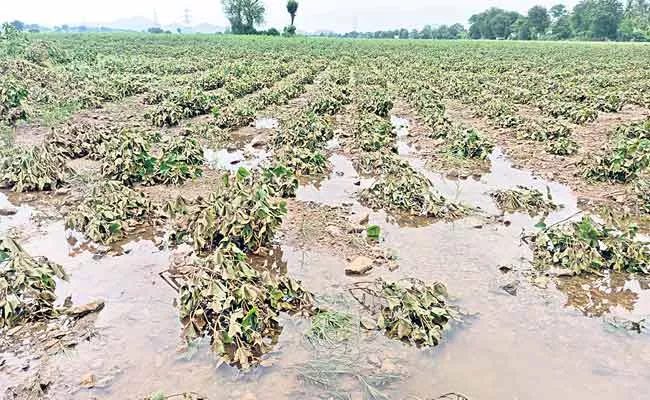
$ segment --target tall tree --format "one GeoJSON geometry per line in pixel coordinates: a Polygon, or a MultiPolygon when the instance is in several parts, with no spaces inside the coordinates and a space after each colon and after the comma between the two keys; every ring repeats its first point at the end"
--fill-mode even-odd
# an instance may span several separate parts
{"type": "Polygon", "coordinates": [[[512,32],[512,25],[521,15],[516,12],[510,12],[497,8],[493,7],[479,14],[472,15],[469,20],[470,24],[469,34],[471,38],[475,39],[484,38],[482,39],[508,38],[512,32]]]}
{"type": "Polygon", "coordinates": [[[22,21],[16,20],[15,20],[10,23],[11,27],[12,25],[17,31],[21,32],[25,29],[25,25],[22,21]]]}
{"type": "Polygon", "coordinates": [[[293,27],[295,18],[298,8],[298,2],[295,0],[288,0],[287,5],[287,10],[291,17],[291,24],[293,27]]]}
{"type": "Polygon", "coordinates": [[[574,34],[569,15],[563,15],[556,19],[553,23],[551,29],[553,37],[558,40],[565,40],[570,38],[574,36],[574,34]]]}
{"type": "Polygon", "coordinates": [[[548,12],[546,8],[541,6],[533,6],[528,12],[528,21],[530,25],[538,35],[545,34],[550,24],[550,18],[548,12]]]}
{"type": "Polygon", "coordinates": [[[460,39],[462,34],[465,33],[465,29],[463,25],[458,23],[454,24],[449,27],[450,36],[450,39],[460,39]]]}
{"type": "Polygon", "coordinates": [[[424,39],[433,39],[433,30],[432,26],[427,24],[428,25],[425,25],[420,33],[421,38],[424,39]]]}
{"type": "Polygon", "coordinates": [[[586,38],[602,40],[603,39],[617,39],[619,26],[623,18],[624,12],[622,3],[617,0],[583,0],[574,7],[572,16],[572,20],[576,33],[586,38]]]}
{"type": "Polygon", "coordinates": [[[557,20],[562,17],[568,15],[567,7],[563,4],[559,4],[552,6],[549,11],[553,19],[553,20],[557,20]]]}
{"type": "Polygon", "coordinates": [[[265,7],[260,0],[222,0],[224,12],[231,24],[232,33],[237,34],[248,34],[255,33],[255,26],[264,22],[265,7]]]}
{"type": "Polygon", "coordinates": [[[650,2],[646,0],[628,0],[624,15],[619,27],[619,37],[624,40],[645,41],[650,41],[650,2]]]}

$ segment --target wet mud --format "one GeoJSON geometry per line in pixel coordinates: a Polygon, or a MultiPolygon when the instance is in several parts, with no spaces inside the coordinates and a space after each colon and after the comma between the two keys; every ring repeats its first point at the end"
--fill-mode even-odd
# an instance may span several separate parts
{"type": "MultiPolygon", "coordinates": [[[[446,282],[453,303],[462,311],[463,322],[453,324],[441,346],[426,350],[408,346],[375,333],[359,332],[345,347],[324,351],[307,342],[303,335],[310,325],[308,318],[282,316],[280,341],[255,370],[244,372],[218,363],[207,342],[184,346],[175,303],[176,292],[158,275],[168,267],[171,252],[152,237],[126,242],[119,255],[94,252],[70,243],[62,221],[56,218],[34,223],[40,205],[23,204],[0,192],[0,207],[15,206],[16,215],[0,217],[0,233],[17,232],[28,253],[45,255],[64,266],[71,278],[57,286],[57,296],[80,304],[103,298],[106,305],[94,322],[94,337],[52,357],[7,352],[0,353],[0,392],[37,379],[49,380],[46,396],[55,399],[141,399],[157,390],[165,393],[198,392],[212,399],[296,399],[333,398],[338,389],[350,398],[365,398],[360,378],[385,377],[381,391],[391,399],[433,398],[448,392],[459,392],[471,399],[645,399],[650,378],[649,335],[620,328],[622,320],[638,321],[650,316],[650,284],[646,279],[620,274],[603,277],[539,277],[532,273],[530,249],[520,241],[522,231],[532,231],[539,218],[500,212],[489,195],[490,191],[525,186],[550,192],[555,202],[564,206],[546,218],[547,224],[565,220],[580,211],[577,194],[567,185],[542,179],[528,170],[515,168],[499,147],[491,155],[489,172],[464,178],[434,171],[426,164],[426,149],[414,143],[420,134],[415,126],[409,131],[405,120],[396,119],[400,156],[428,178],[443,197],[475,207],[479,212],[455,222],[399,221],[380,210],[372,211],[358,202],[358,193],[374,181],[357,175],[350,157],[333,146],[329,149],[331,172],[320,180],[301,184],[295,200],[288,201],[288,213],[272,255],[252,257],[255,265],[285,269],[316,295],[321,306],[358,315],[359,308],[346,290],[354,283],[379,278],[396,280],[407,277],[446,282]],[[364,254],[379,259],[388,249],[396,256],[396,268],[378,265],[362,278],[344,274],[351,258],[364,254]],[[347,370],[334,387],[320,386],[305,378],[315,366],[324,364],[347,370]],[[366,214],[368,222],[382,228],[379,243],[368,243],[359,227],[366,214]],[[89,387],[82,382],[90,373],[95,383],[89,387]]],[[[260,165],[269,155],[264,146],[252,147],[253,135],[243,135],[233,147],[213,149],[203,179],[175,188],[140,188],[156,199],[206,194],[223,171],[260,165]]],[[[262,122],[252,130],[275,129],[273,120],[262,122]]]]}

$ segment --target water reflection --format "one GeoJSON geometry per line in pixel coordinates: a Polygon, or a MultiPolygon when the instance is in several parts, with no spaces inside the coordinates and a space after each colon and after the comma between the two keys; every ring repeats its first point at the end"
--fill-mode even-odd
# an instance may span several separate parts
{"type": "Polygon", "coordinates": [[[257,129],[274,129],[279,127],[279,123],[278,119],[274,118],[257,118],[254,123],[254,127],[257,129]]]}
{"type": "Polygon", "coordinates": [[[243,150],[239,149],[232,150],[228,149],[220,149],[216,150],[208,148],[204,150],[204,156],[206,164],[213,169],[221,169],[233,172],[242,167],[249,169],[254,169],[259,167],[261,163],[269,158],[271,154],[270,152],[264,149],[247,148],[243,150]]]}
{"type": "Polygon", "coordinates": [[[567,295],[566,306],[574,308],[582,312],[586,317],[600,317],[606,314],[631,319],[639,318],[650,315],[650,278],[633,277],[619,273],[613,273],[603,277],[593,275],[559,278],[557,285],[558,289],[567,295]]]}

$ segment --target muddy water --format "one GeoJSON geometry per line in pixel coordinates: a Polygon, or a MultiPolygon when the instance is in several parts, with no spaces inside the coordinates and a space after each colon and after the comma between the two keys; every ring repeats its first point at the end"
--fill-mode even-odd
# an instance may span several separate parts
{"type": "MultiPolygon", "coordinates": [[[[61,298],[70,295],[77,304],[101,298],[107,302],[96,323],[98,337],[46,362],[48,373],[55,379],[49,394],[58,399],[138,399],[156,391],[175,393],[194,390],[212,399],[317,399],[326,392],[301,380],[306,365],[324,360],[336,369],[351,364],[363,378],[383,373],[397,378],[381,390],[392,399],[432,398],[447,392],[460,392],[472,399],[645,399],[650,385],[650,337],[612,328],[605,316],[639,319],[650,315],[650,293],[648,281],[621,275],[602,278],[566,278],[544,290],[532,285],[525,278],[531,253],[519,240],[522,229],[531,229],[537,220],[521,214],[508,215],[511,225],[478,223],[478,216],[452,223],[436,223],[418,227],[400,227],[380,212],[371,214],[371,222],[381,224],[384,246],[397,250],[400,268],[393,272],[376,268],[365,280],[381,276],[388,280],[409,277],[446,282],[454,303],[468,314],[462,324],[455,325],[439,348],[424,350],[410,347],[376,334],[360,334],[346,348],[317,351],[301,337],[310,324],[302,318],[282,317],[283,331],[274,350],[257,369],[244,373],[226,366],[215,368],[216,360],[205,343],[187,349],[181,346],[180,327],[173,301],[176,293],[159,278],[158,273],[166,268],[169,254],[145,240],[128,243],[124,255],[99,257],[87,252],[80,253],[68,243],[62,222],[55,222],[39,232],[24,235],[25,248],[34,255],[44,255],[65,266],[71,281],[59,284],[57,291],[61,298]],[[79,389],[80,378],[88,373],[94,374],[103,388],[79,389]],[[519,281],[516,297],[507,294],[500,286],[519,281]],[[504,274],[497,267],[508,264],[513,270],[504,274]]],[[[565,208],[549,216],[549,222],[566,218],[577,210],[575,198],[566,187],[536,179],[526,171],[513,169],[497,150],[492,157],[492,172],[476,179],[452,180],[425,170],[423,162],[411,154],[403,155],[448,198],[479,207],[487,214],[498,213],[488,194],[491,190],[524,185],[546,190],[565,208]]],[[[347,261],[326,251],[282,246],[287,271],[300,280],[326,305],[354,313],[358,310],[344,288],[356,281],[343,273],[347,261]]],[[[372,181],[359,178],[349,159],[334,153],[332,174],[317,185],[302,185],[298,198],[333,205],[351,203],[356,213],[368,211],[355,200],[356,193],[372,181]]],[[[359,380],[340,375],[334,380],[350,398],[363,398],[359,380]]],[[[0,390],[30,378],[30,372],[17,369],[0,373],[0,390]]],[[[21,208],[15,217],[0,217],[2,232],[25,224],[31,210],[21,208]]]]}

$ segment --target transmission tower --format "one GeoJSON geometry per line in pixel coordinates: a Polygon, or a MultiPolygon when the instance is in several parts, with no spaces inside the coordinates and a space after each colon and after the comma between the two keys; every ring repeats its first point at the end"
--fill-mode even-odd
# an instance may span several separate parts
{"type": "Polygon", "coordinates": [[[157,12],[155,8],[153,10],[153,21],[154,27],[159,27],[159,24],[157,12]]]}
{"type": "Polygon", "coordinates": [[[188,26],[190,25],[191,21],[191,11],[189,8],[185,8],[184,11],[184,16],[183,20],[185,25],[188,26]]]}

